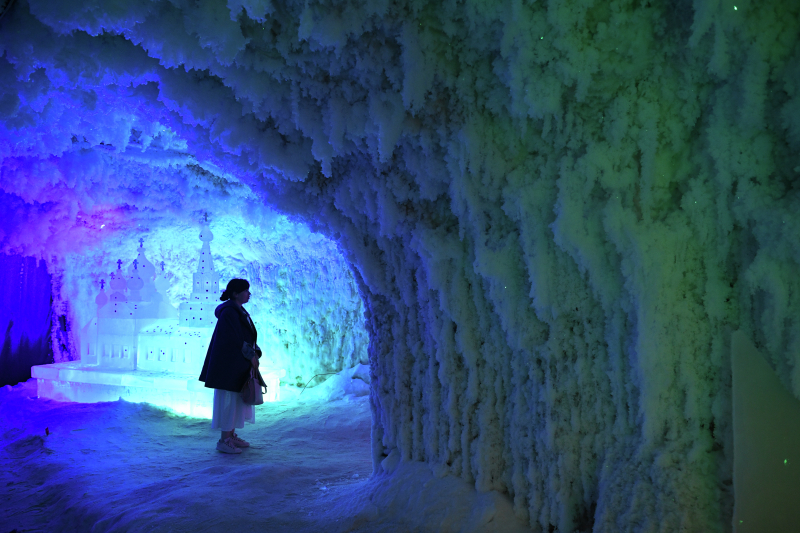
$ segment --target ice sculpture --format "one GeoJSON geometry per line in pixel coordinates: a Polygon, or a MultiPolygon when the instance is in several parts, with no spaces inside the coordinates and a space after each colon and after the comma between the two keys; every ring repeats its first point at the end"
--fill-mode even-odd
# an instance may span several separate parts
{"type": "MultiPolygon", "coordinates": [[[[100,283],[100,290],[96,296],[97,314],[81,331],[80,360],[32,367],[32,376],[37,379],[38,396],[65,401],[92,402],[122,400],[136,402],[147,402],[182,414],[210,418],[213,392],[197,379],[215,323],[214,310],[218,304],[220,274],[214,270],[210,247],[213,236],[205,220],[199,236],[202,244],[190,302],[180,304],[180,313],[171,305],[166,296],[170,285],[165,275],[163,261],[161,275],[147,257],[143,239],[141,239],[137,257],[125,269],[121,260],[117,261],[117,269],[109,275],[110,296],[105,293],[105,278],[100,283]]],[[[267,401],[279,401],[279,381],[285,371],[261,367],[262,374],[268,385],[267,401]]]]}
{"type": "Polygon", "coordinates": [[[212,327],[215,323],[214,310],[219,304],[218,296],[220,292],[219,283],[220,275],[214,270],[210,247],[210,243],[214,237],[206,222],[202,228],[199,238],[203,243],[199,258],[197,271],[193,275],[193,291],[189,302],[181,303],[179,307],[180,311],[180,325],[190,327],[212,327]]]}

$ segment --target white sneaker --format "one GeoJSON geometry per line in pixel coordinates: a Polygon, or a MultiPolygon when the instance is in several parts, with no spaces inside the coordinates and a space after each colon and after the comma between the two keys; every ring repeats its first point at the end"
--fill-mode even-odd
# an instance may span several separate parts
{"type": "Polygon", "coordinates": [[[216,447],[217,450],[223,453],[234,454],[238,454],[242,452],[242,450],[236,446],[232,439],[230,437],[224,440],[218,440],[216,447]]]}
{"type": "Polygon", "coordinates": [[[230,438],[231,438],[233,442],[237,447],[242,448],[250,447],[250,443],[240,438],[237,434],[233,433],[230,438]]]}

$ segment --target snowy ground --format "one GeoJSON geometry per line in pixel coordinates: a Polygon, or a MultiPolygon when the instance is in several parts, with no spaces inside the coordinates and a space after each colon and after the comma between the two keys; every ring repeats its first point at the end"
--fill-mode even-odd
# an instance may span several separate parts
{"type": "Polygon", "coordinates": [[[148,405],[117,402],[90,404],[64,403],[36,398],[35,380],[0,390],[0,533],[35,531],[191,531],[340,532],[449,531],[528,531],[513,515],[507,498],[495,493],[479,494],[461,479],[435,476],[423,463],[402,463],[390,474],[371,475],[369,402],[362,389],[333,390],[343,382],[334,378],[329,385],[307,390],[298,402],[296,389],[282,391],[289,400],[257,407],[256,423],[238,432],[253,445],[241,455],[223,455],[213,449],[219,433],[209,431],[210,421],[174,415],[148,405]]]}

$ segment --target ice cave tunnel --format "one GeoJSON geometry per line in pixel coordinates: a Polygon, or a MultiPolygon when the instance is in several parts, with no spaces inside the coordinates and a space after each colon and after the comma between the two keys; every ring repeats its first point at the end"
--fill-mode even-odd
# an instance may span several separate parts
{"type": "MultiPolygon", "coordinates": [[[[156,271],[145,281],[151,298],[173,310],[190,299],[203,248],[209,243],[216,275],[250,277],[254,287],[253,315],[264,329],[276,378],[286,384],[368,363],[372,461],[376,477],[389,457],[464,481],[480,494],[493,492],[509,500],[514,516],[535,532],[790,531],[798,522],[800,445],[800,5],[796,2],[569,0],[532,1],[320,0],[1,0],[0,22],[0,259],[3,347],[0,357],[0,382],[9,386],[46,373],[39,365],[75,365],[104,357],[95,340],[112,273],[131,277],[141,263],[156,271]]],[[[140,337],[166,335],[155,322],[141,325],[140,337]]],[[[2,420],[6,440],[19,432],[2,420]]],[[[107,355],[111,365],[125,365],[124,357],[107,355]]]]}

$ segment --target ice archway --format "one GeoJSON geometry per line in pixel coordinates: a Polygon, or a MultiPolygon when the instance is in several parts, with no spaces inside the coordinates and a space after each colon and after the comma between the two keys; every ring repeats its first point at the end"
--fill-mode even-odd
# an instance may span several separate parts
{"type": "Polygon", "coordinates": [[[0,75],[3,249],[50,256],[98,238],[95,227],[122,228],[142,218],[187,216],[211,201],[257,218],[265,203],[336,240],[350,261],[365,302],[372,369],[373,453],[376,469],[386,457],[424,461],[474,483],[479,490],[497,489],[511,494],[518,514],[543,531],[725,530],[732,514],[729,331],[741,327],[765,351],[784,386],[800,397],[798,280],[800,109],[800,13],[787,1],[762,4],[627,2],[273,2],[262,0],[132,2],[17,0],[2,20],[0,75]]]}

